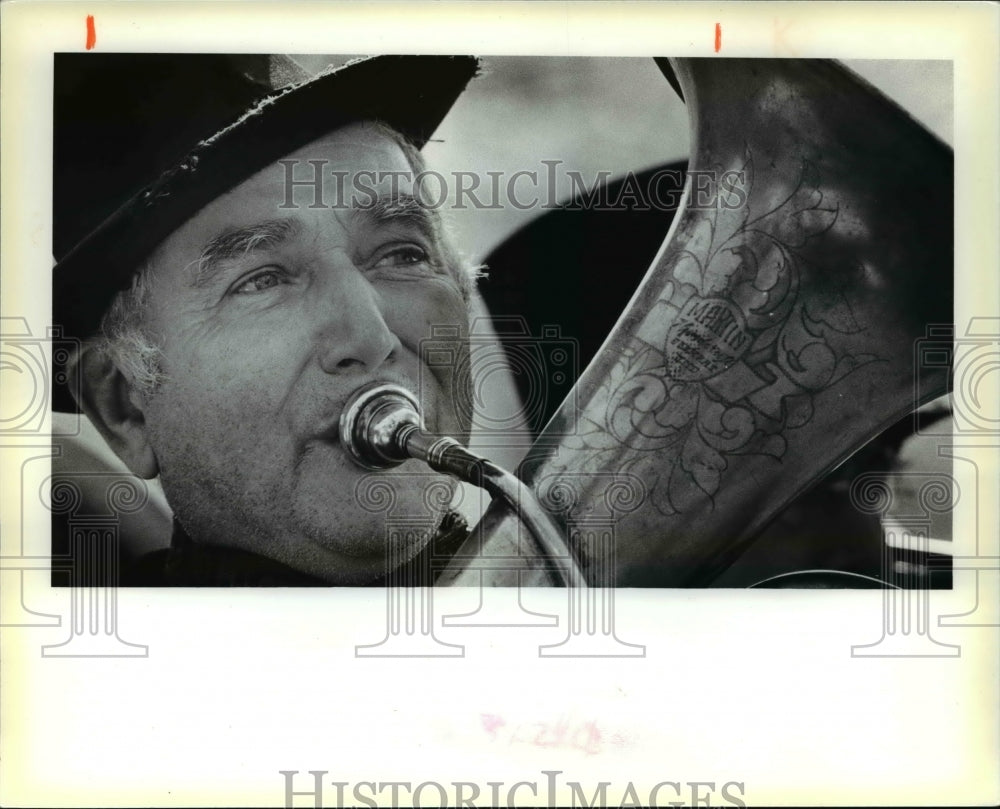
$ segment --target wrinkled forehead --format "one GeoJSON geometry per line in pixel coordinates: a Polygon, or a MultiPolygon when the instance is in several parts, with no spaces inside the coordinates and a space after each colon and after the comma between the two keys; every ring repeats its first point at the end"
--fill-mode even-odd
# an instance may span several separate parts
{"type": "Polygon", "coordinates": [[[387,127],[376,122],[365,121],[348,125],[332,131],[280,159],[259,174],[266,174],[280,165],[283,170],[291,164],[304,164],[296,171],[296,182],[309,184],[314,173],[305,170],[305,164],[322,166],[325,175],[354,174],[376,170],[396,170],[411,173],[416,169],[410,163],[402,147],[402,138],[387,127]]]}
{"type": "Polygon", "coordinates": [[[168,257],[172,265],[178,260],[191,261],[204,247],[221,234],[259,222],[287,219],[307,219],[322,216],[342,217],[361,210],[368,210],[386,200],[412,199],[415,191],[416,171],[399,140],[392,132],[375,123],[361,122],[332,131],[272,163],[205,207],[162,242],[153,255],[153,264],[159,264],[168,257]]]}

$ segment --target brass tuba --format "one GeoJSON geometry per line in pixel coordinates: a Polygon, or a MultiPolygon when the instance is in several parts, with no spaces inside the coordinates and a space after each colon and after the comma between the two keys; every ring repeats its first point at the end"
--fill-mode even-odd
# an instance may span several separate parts
{"type": "MultiPolygon", "coordinates": [[[[866,83],[836,62],[815,60],[669,59],[657,63],[685,100],[690,114],[692,150],[684,199],[657,257],[603,346],[534,445],[518,474],[556,521],[590,584],[705,587],[739,556],[763,526],[802,491],[907,412],[949,389],[949,364],[919,369],[915,357],[919,340],[948,332],[953,316],[953,160],[951,150],[866,83]]],[[[438,584],[550,584],[552,563],[536,551],[512,509],[496,500],[438,584]]]]}

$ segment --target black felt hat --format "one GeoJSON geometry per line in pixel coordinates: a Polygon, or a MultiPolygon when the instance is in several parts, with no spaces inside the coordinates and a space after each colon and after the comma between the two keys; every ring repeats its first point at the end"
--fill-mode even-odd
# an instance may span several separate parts
{"type": "MultiPolygon", "coordinates": [[[[67,337],[81,339],[93,334],[115,294],[129,285],[133,274],[161,241],[207,204],[269,164],[336,128],[357,120],[380,120],[423,146],[477,70],[478,62],[472,57],[426,56],[382,56],[358,60],[311,78],[288,57],[244,55],[67,53],[55,55],[54,90],[53,324],[67,337]]],[[[54,389],[54,410],[76,409],[64,386],[54,389]]]]}

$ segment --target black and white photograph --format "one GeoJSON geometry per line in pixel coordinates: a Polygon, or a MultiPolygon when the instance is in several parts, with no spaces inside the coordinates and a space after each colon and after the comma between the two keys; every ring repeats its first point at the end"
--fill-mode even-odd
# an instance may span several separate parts
{"type": "Polygon", "coordinates": [[[672,4],[287,4],[21,4],[4,8],[3,368],[3,498],[4,805],[338,806],[987,804],[998,796],[997,397],[1000,339],[996,213],[997,41],[978,47],[996,8],[929,4],[907,22],[879,4],[855,4],[851,22],[828,4],[732,4],[700,9],[672,4]],[[895,32],[877,47],[858,40],[874,31],[895,32]],[[31,24],[46,36],[11,44],[31,24]]]}
{"type": "MultiPolygon", "coordinates": [[[[53,557],[72,569],[119,577],[82,584],[203,586],[429,584],[690,587],[777,584],[789,586],[932,586],[949,580],[948,464],[914,487],[893,474],[910,457],[936,458],[937,439],[919,429],[950,418],[947,332],[953,320],[953,163],[949,145],[845,65],[829,60],[385,56],[364,58],[82,53],[55,55],[53,326],[82,345],[62,368],[57,408],[80,412],[131,474],[160,484],[170,515],[137,509],[135,534],[117,536],[118,548],[74,545],[72,526],[88,505],[53,509],[53,557]],[[923,540],[884,549],[882,518],[910,512],[920,499],[933,528],[923,540]],[[316,263],[333,251],[348,254],[370,283],[318,287],[316,263]],[[497,503],[485,518],[453,509],[458,481],[482,488],[497,503]],[[504,120],[522,122],[516,150],[495,141],[504,120]],[[359,228],[325,240],[318,230],[344,218],[359,228]],[[451,169],[437,171],[419,150],[437,146],[451,169]],[[895,495],[907,503],[881,515],[872,504],[895,495]],[[618,87],[644,88],[623,100],[618,87]],[[457,211],[463,232],[448,229],[457,211]]],[[[948,62],[912,61],[863,67],[891,81],[921,75],[925,115],[948,137],[952,80],[948,62]]],[[[73,444],[53,484],[72,488],[84,446],[73,444]]]]}

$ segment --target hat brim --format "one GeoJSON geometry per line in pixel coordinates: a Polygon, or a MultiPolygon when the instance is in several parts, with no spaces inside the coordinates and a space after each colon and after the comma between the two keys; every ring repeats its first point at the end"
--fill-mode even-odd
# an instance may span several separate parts
{"type": "MultiPolygon", "coordinates": [[[[362,120],[378,120],[394,128],[422,148],[478,69],[478,60],[468,56],[381,56],[355,61],[264,98],[230,125],[192,146],[190,153],[173,167],[155,177],[55,264],[53,272],[53,325],[64,337],[83,340],[95,332],[113,296],[130,285],[132,276],[158,244],[210,202],[285,155],[339,127],[362,120]]],[[[52,409],[65,412],[78,409],[66,386],[55,386],[52,409]]]]}

